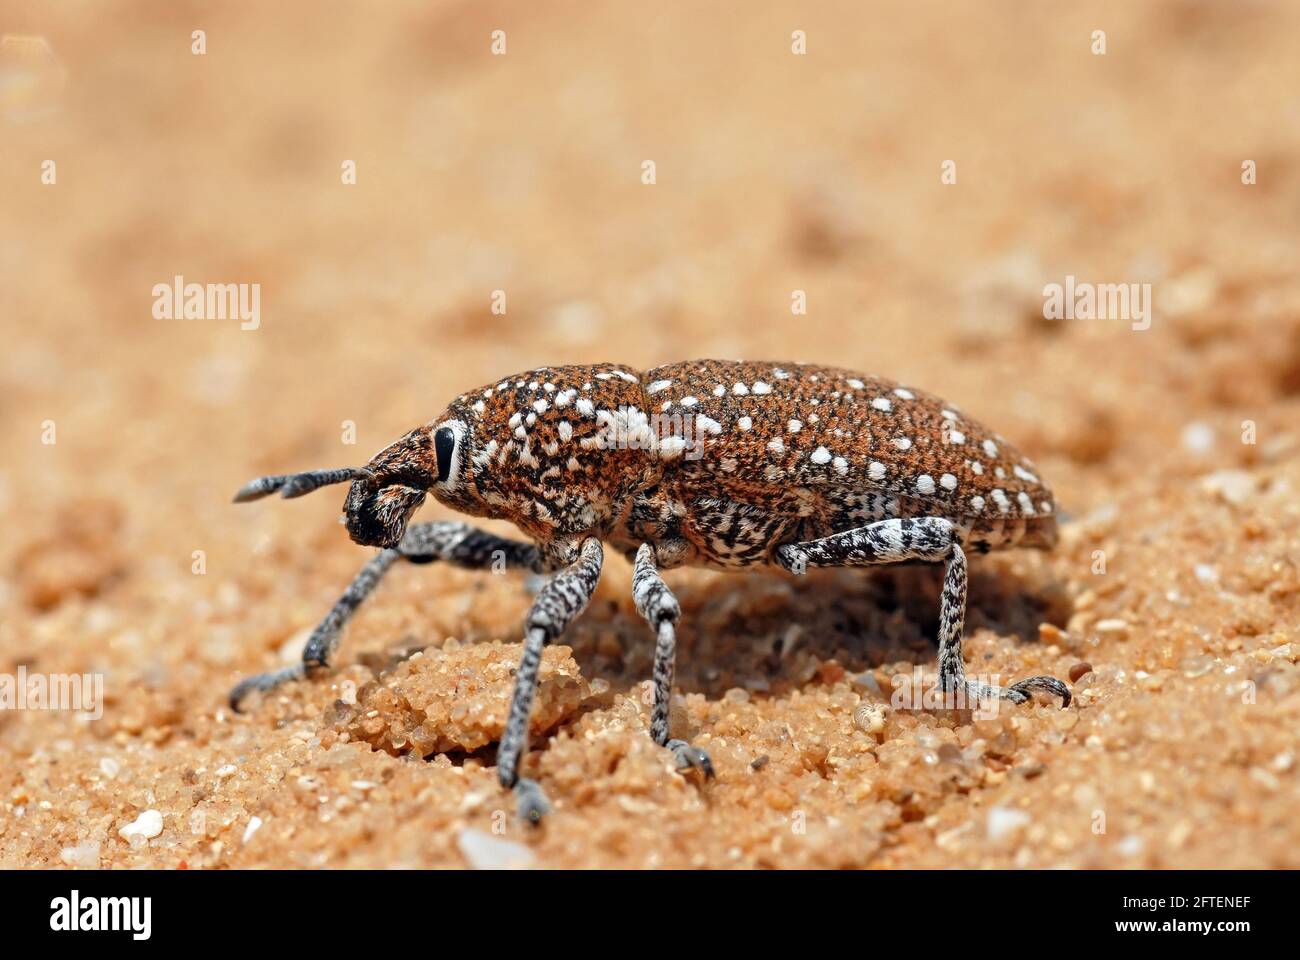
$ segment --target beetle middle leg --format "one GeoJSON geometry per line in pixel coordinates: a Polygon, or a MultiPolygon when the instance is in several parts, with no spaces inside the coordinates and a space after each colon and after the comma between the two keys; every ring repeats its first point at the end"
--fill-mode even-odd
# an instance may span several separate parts
{"type": "Polygon", "coordinates": [[[1004,688],[966,679],[961,647],[967,587],[967,565],[954,523],[943,518],[927,517],[884,520],[815,540],[777,547],[776,561],[786,569],[800,574],[808,567],[864,566],[918,560],[945,563],[945,573],[940,605],[939,674],[941,689],[946,692],[964,691],[969,699],[980,702],[999,697],[1017,704],[1027,702],[1035,689],[1061,697],[1063,708],[1071,702],[1070,690],[1061,680],[1047,676],[1030,677],[1004,688]]]}
{"type": "Polygon", "coordinates": [[[710,778],[714,773],[710,757],[706,752],[679,739],[670,739],[670,708],[675,669],[675,625],[680,616],[680,605],[658,572],[653,546],[643,543],[636,554],[633,577],[633,593],[637,610],[656,632],[656,646],[653,673],[654,698],[650,733],[655,742],[673,752],[679,769],[697,768],[710,778]]]}
{"type": "Polygon", "coordinates": [[[427,563],[439,560],[470,569],[537,569],[540,561],[534,545],[499,537],[460,522],[431,522],[411,525],[396,549],[381,549],[361,570],[310,636],[303,650],[302,662],[286,668],[246,678],[231,691],[229,698],[231,708],[239,713],[241,702],[254,691],[266,692],[288,681],[303,679],[311,672],[326,667],[339,642],[342,629],[392,566],[401,558],[413,563],[427,563]]]}

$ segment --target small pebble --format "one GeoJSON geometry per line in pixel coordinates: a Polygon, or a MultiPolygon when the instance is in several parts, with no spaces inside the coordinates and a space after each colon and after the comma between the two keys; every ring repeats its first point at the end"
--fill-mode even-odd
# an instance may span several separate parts
{"type": "Polygon", "coordinates": [[[1001,806],[993,806],[988,811],[986,828],[989,839],[993,841],[998,841],[1016,832],[1029,824],[1031,819],[1029,815],[1023,811],[1001,806]]]}
{"type": "Polygon", "coordinates": [[[854,710],[853,717],[854,725],[863,732],[873,734],[883,730],[886,716],[886,709],[883,704],[863,703],[854,710]]]}
{"type": "Polygon", "coordinates": [[[466,828],[460,832],[457,842],[461,852],[473,869],[512,869],[532,867],[536,859],[531,849],[527,846],[500,838],[479,830],[466,828]]]}
{"type": "Polygon", "coordinates": [[[96,869],[100,866],[100,843],[96,841],[87,841],[75,847],[62,848],[61,859],[67,866],[96,869]]]}
{"type": "Polygon", "coordinates": [[[1058,627],[1049,623],[1041,623],[1038,628],[1040,641],[1046,644],[1053,644],[1060,645],[1069,639],[1067,634],[1058,627]]]}
{"type": "Polygon", "coordinates": [[[1182,431],[1181,438],[1183,447],[1190,452],[1198,454],[1205,454],[1211,452],[1215,446],[1215,434],[1213,428],[1208,424],[1199,421],[1188,424],[1182,431]]]}
{"type": "Polygon", "coordinates": [[[1068,677],[1072,683],[1077,683],[1079,679],[1093,670],[1092,665],[1087,662],[1078,662],[1071,667],[1068,673],[1068,677]]]}
{"type": "Polygon", "coordinates": [[[158,836],[162,832],[163,824],[163,816],[159,811],[151,809],[141,812],[135,821],[120,828],[118,832],[123,839],[131,842],[132,835],[147,839],[151,839],[158,836]]]}
{"type": "Polygon", "coordinates": [[[1255,491],[1255,482],[1251,475],[1242,470],[1230,469],[1215,472],[1203,478],[1202,487],[1207,491],[1234,505],[1241,505],[1253,496],[1255,491]]]}
{"type": "Polygon", "coordinates": [[[1138,855],[1142,850],[1144,845],[1143,840],[1139,835],[1131,834],[1122,839],[1117,846],[1120,853],[1127,857],[1132,857],[1138,855]]]}

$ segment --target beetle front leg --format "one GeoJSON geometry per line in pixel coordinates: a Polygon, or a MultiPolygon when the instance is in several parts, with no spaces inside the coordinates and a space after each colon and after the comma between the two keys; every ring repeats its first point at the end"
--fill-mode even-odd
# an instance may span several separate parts
{"type": "Polygon", "coordinates": [[[392,566],[401,558],[416,564],[440,560],[465,568],[536,569],[540,561],[534,545],[495,536],[460,522],[430,522],[410,526],[396,549],[382,549],[366,564],[309,637],[302,654],[302,662],[286,668],[252,676],[239,683],[229,694],[230,707],[238,713],[243,700],[254,691],[266,693],[286,682],[302,679],[312,672],[327,666],[340,641],[342,629],[392,566]]]}
{"type": "Polygon", "coordinates": [[[680,616],[680,605],[658,572],[653,547],[649,544],[641,544],[635,559],[633,581],[634,601],[638,610],[656,633],[656,645],[653,672],[654,699],[650,732],[654,742],[668,749],[674,754],[679,769],[699,768],[708,778],[714,774],[710,756],[703,750],[692,746],[685,741],[670,738],[670,709],[675,670],[675,625],[680,616]]]}
{"type": "Polygon", "coordinates": [[[535,781],[518,777],[518,770],[529,739],[529,723],[544,647],[558,637],[574,618],[586,608],[597,586],[603,563],[603,549],[599,539],[590,536],[580,544],[578,557],[543,586],[535,599],[526,621],[523,653],[518,670],[506,725],[498,750],[498,777],[503,787],[514,790],[519,817],[535,824],[549,811],[549,804],[541,788],[535,781]]]}
{"type": "Polygon", "coordinates": [[[939,655],[939,681],[943,692],[962,691],[968,699],[980,702],[1001,698],[1018,704],[1027,702],[1035,689],[1061,697],[1063,709],[1071,703],[1071,691],[1061,680],[1046,676],[1028,678],[1004,688],[966,679],[961,644],[967,588],[967,564],[953,524],[944,518],[925,517],[885,520],[811,541],[783,545],[776,550],[777,562],[791,572],[801,573],[809,567],[863,566],[917,560],[945,563],[945,574],[940,606],[939,655]]]}

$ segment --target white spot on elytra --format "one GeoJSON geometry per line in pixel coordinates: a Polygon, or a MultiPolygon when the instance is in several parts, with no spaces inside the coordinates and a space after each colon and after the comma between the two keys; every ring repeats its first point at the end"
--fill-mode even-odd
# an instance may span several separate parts
{"type": "Polygon", "coordinates": [[[965,434],[958,430],[952,429],[947,432],[947,441],[952,444],[964,444],[966,439],[965,434]]]}
{"type": "Polygon", "coordinates": [[[848,385],[856,390],[860,390],[864,388],[865,384],[860,379],[852,378],[847,381],[848,385]]]}
{"type": "Polygon", "coordinates": [[[652,394],[659,392],[671,386],[672,381],[668,380],[661,380],[651,383],[647,389],[647,393],[652,394]]]}
{"type": "Polygon", "coordinates": [[[912,444],[911,439],[904,437],[898,437],[893,439],[891,441],[896,448],[900,450],[905,451],[911,448],[912,444]]]}
{"type": "Polygon", "coordinates": [[[693,396],[689,396],[682,398],[679,402],[681,406],[688,407],[695,407],[698,403],[698,399],[693,396]]]}
{"type": "Polygon", "coordinates": [[[1040,483],[1039,478],[1034,474],[1018,465],[1013,468],[1014,474],[1022,480],[1036,485],[1040,483]]]}
{"type": "Polygon", "coordinates": [[[1027,515],[1031,516],[1035,515],[1035,508],[1031,499],[1027,493],[1022,491],[1018,493],[1017,500],[1022,511],[1027,515]]]}
{"type": "Polygon", "coordinates": [[[582,414],[589,417],[594,415],[595,408],[593,402],[588,398],[583,397],[576,400],[575,405],[576,409],[582,414]]]}
{"type": "Polygon", "coordinates": [[[915,395],[909,390],[900,387],[893,391],[895,395],[901,399],[907,400],[911,400],[915,399],[915,395]]]}
{"type": "Polygon", "coordinates": [[[872,400],[871,404],[874,409],[884,412],[888,412],[892,410],[892,404],[886,397],[878,397],[872,400]]]}
{"type": "Polygon", "coordinates": [[[982,463],[978,461],[971,462],[971,471],[977,475],[982,475],[985,469],[982,463]]]}
{"type": "Polygon", "coordinates": [[[872,481],[882,481],[886,474],[886,469],[883,463],[876,461],[871,461],[868,468],[868,476],[872,481]]]}
{"type": "Polygon", "coordinates": [[[927,474],[922,474],[917,478],[916,485],[917,491],[921,494],[926,496],[933,495],[935,491],[935,483],[932,477],[927,474]]]}
{"type": "Polygon", "coordinates": [[[829,451],[824,446],[820,446],[809,456],[812,463],[819,465],[823,465],[831,461],[832,457],[829,451]]]}
{"type": "Polygon", "coordinates": [[[567,442],[571,440],[573,432],[571,423],[566,420],[559,422],[557,429],[561,440],[567,442]]]}
{"type": "Polygon", "coordinates": [[[849,467],[848,461],[842,457],[835,457],[832,462],[834,469],[842,476],[847,475],[849,467]]]}
{"type": "Polygon", "coordinates": [[[944,473],[940,479],[940,485],[945,489],[951,491],[956,489],[957,485],[957,480],[956,476],[950,473],[944,473]]]}
{"type": "Polygon", "coordinates": [[[686,443],[685,438],[678,436],[671,436],[663,439],[659,442],[658,449],[659,456],[664,459],[671,459],[679,455],[684,451],[686,443]]]}
{"type": "Polygon", "coordinates": [[[738,382],[733,385],[732,391],[736,395],[749,395],[749,388],[744,382],[738,382]]]}
{"type": "Polygon", "coordinates": [[[756,381],[753,386],[752,393],[756,395],[761,395],[770,394],[772,389],[770,385],[763,381],[756,381]]]}
{"type": "Polygon", "coordinates": [[[720,384],[714,388],[713,393],[714,397],[721,397],[725,395],[726,391],[726,387],[720,384]]]}
{"type": "Polygon", "coordinates": [[[1010,507],[1010,502],[1002,489],[998,488],[991,491],[991,496],[1001,513],[1005,513],[1009,511],[1010,507]]]}
{"type": "Polygon", "coordinates": [[[971,506],[976,513],[979,513],[983,511],[986,502],[982,496],[973,496],[970,501],[971,506]]]}
{"type": "Polygon", "coordinates": [[[787,428],[790,433],[798,433],[802,428],[802,423],[798,420],[793,419],[788,422],[787,428]]]}
{"type": "Polygon", "coordinates": [[[737,426],[743,431],[747,431],[751,429],[753,425],[752,419],[748,416],[743,416],[737,420],[737,426]]]}
{"type": "Polygon", "coordinates": [[[544,399],[539,399],[532,404],[533,408],[537,414],[544,414],[549,408],[549,403],[544,399]]]}
{"type": "Polygon", "coordinates": [[[767,448],[773,452],[779,454],[784,453],[785,449],[784,445],[780,437],[776,437],[769,442],[767,448]]]}
{"type": "Polygon", "coordinates": [[[717,421],[705,415],[701,414],[695,417],[695,422],[697,430],[701,430],[714,435],[720,434],[722,429],[721,424],[717,421]]]}
{"type": "Polygon", "coordinates": [[[982,445],[984,452],[991,458],[998,458],[998,446],[991,440],[986,439],[982,445]]]}

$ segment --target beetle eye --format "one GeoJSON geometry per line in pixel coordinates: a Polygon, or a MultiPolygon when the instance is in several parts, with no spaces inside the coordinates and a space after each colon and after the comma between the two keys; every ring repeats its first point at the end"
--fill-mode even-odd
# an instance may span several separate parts
{"type": "Polygon", "coordinates": [[[450,428],[444,427],[436,431],[434,441],[438,466],[438,482],[445,482],[450,474],[456,439],[454,431],[450,428]]]}

